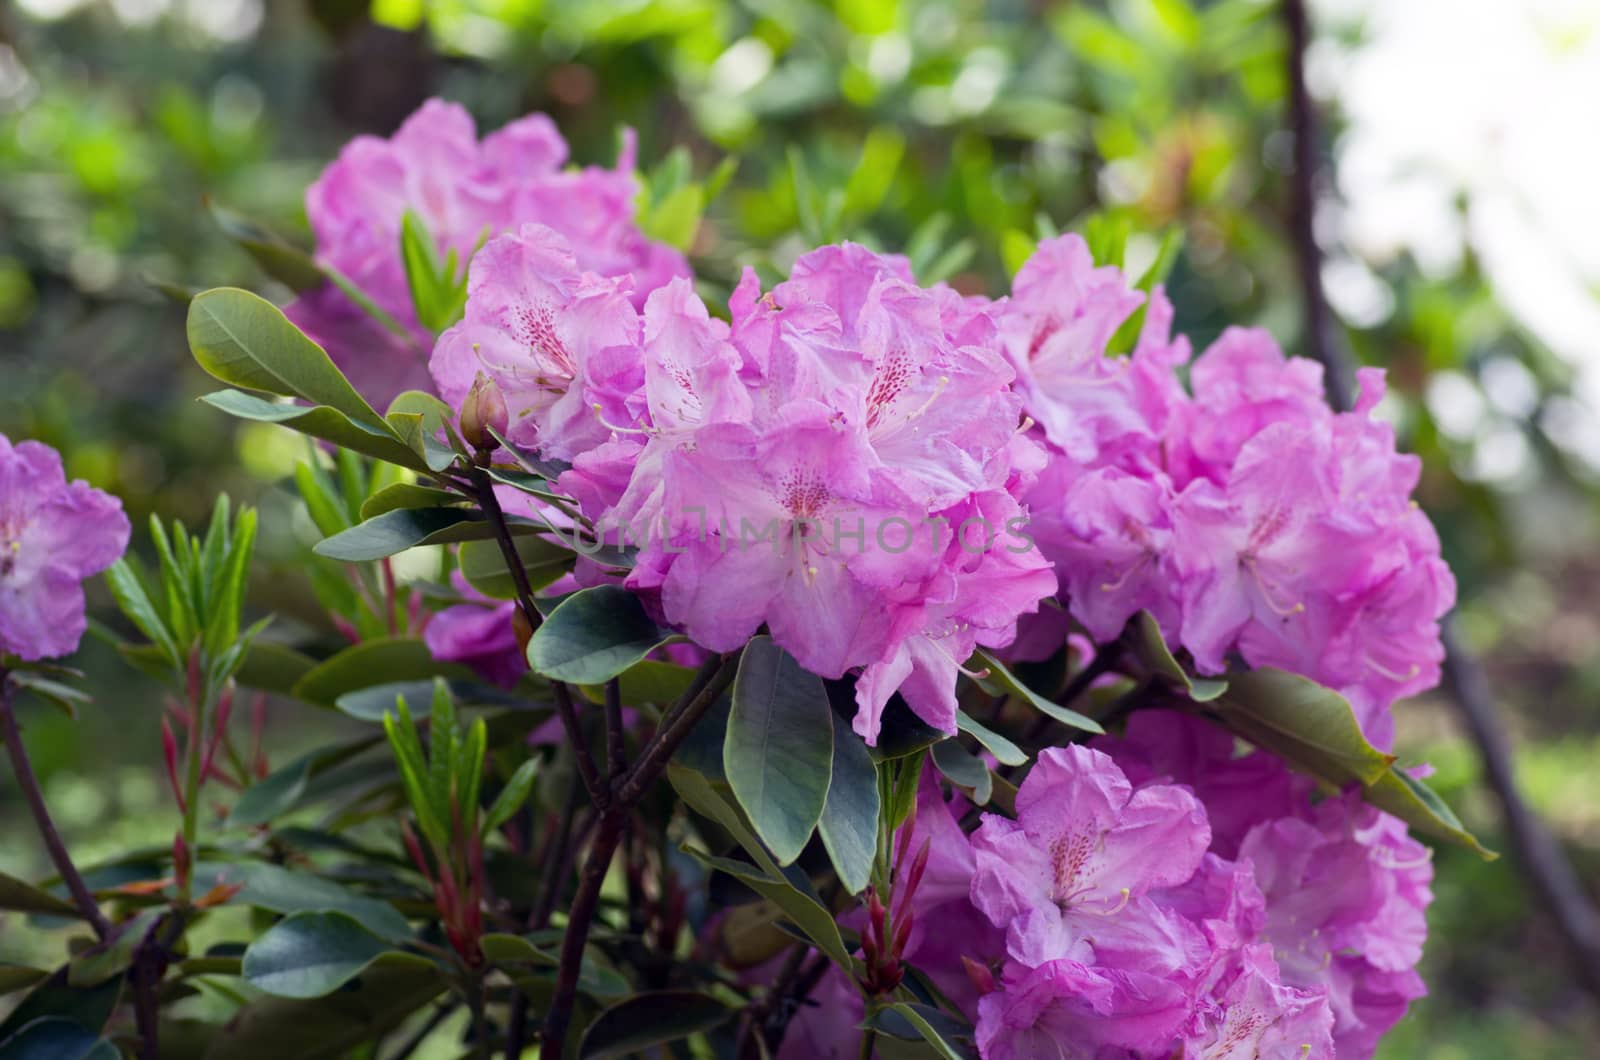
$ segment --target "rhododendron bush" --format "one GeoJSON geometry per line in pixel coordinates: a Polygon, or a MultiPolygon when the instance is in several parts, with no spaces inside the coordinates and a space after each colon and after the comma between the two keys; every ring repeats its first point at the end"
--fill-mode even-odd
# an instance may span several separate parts
{"type": "Polygon", "coordinates": [[[220,500],[206,529],[151,523],[156,570],[122,558],[130,528],[116,499],[65,476],[51,449],[0,437],[0,621],[6,748],[25,789],[36,792],[12,704],[31,695],[76,704],[67,656],[85,631],[83,582],[102,573],[132,630],[122,654],[172,690],[160,731],[128,734],[161,750],[171,790],[172,845],[81,872],[37,799],[31,805],[59,875],[41,885],[0,879],[6,907],[81,921],[70,961],[41,980],[0,1028],[1,1054],[237,1057],[389,1055],[383,1042],[448,1033],[468,1055],[809,1057],[1364,1058],[1426,988],[1415,969],[1426,940],[1434,842],[1479,846],[1426,785],[1427,767],[1392,754],[1394,710],[1437,683],[1454,581],[1413,492],[1420,470],[1379,417],[1384,373],[1363,369],[1353,410],[1330,409],[1317,363],[1285,355],[1266,331],[1232,327],[1201,351],[1175,330],[1159,262],[1139,277],[1074,233],[1042,239],[1006,291],[984,296],[919,281],[906,256],[849,242],[804,249],[782,273],[697,278],[681,250],[649,237],[631,137],[614,168],[575,168],[553,123],[537,114],[480,137],[461,107],[430,101],[391,138],[353,140],[306,193],[314,254],[253,232],[247,247],[297,294],[284,308],[237,288],[208,289],[188,301],[188,339],[199,366],[225,386],[203,399],[223,413],[309,436],[296,484],[320,539],[308,569],[342,647],[296,640],[243,599],[257,516],[220,500]],[[359,734],[282,763],[260,752],[267,693],[348,715],[359,734]],[[201,1018],[182,1007],[199,990],[228,999],[227,1019],[201,1018]]]}

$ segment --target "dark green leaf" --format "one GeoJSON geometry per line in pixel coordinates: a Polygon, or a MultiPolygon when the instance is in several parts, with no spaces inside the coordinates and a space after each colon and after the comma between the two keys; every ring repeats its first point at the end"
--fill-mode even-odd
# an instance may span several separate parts
{"type": "MultiPolygon", "coordinates": [[[[342,694],[336,701],[336,708],[342,713],[362,721],[381,722],[385,714],[393,711],[398,699],[403,697],[409,702],[421,702],[431,698],[434,678],[425,678],[382,684],[342,694]]],[[[478,681],[448,680],[447,685],[456,702],[461,706],[523,708],[527,706],[526,701],[517,695],[478,681]]]]}
{"type": "Polygon", "coordinates": [[[723,769],[738,802],[780,865],[792,863],[803,851],[824,809],[829,789],[834,751],[832,734],[833,716],[822,680],[808,672],[767,636],[753,638],[743,652],[732,694],[733,704],[724,744],[723,769]]]}
{"type": "Polygon", "coordinates": [[[860,893],[869,883],[876,855],[881,805],[876,765],[861,738],[838,718],[834,718],[832,726],[833,740],[832,771],[824,808],[818,824],[818,831],[841,882],[850,894],[860,893]]]}
{"type": "Polygon", "coordinates": [[[651,620],[636,597],[620,587],[606,585],[575,592],[554,609],[529,641],[527,658],[534,671],[551,679],[582,685],[602,684],[625,671],[654,650],[677,637],[651,620]]]}
{"type": "Polygon", "coordinates": [[[309,753],[291,762],[245,790],[240,796],[228,818],[229,827],[251,828],[270,823],[280,815],[296,808],[313,778],[370,748],[377,742],[374,736],[330,748],[323,748],[309,753]]]}
{"type": "Polygon", "coordinates": [[[754,860],[759,871],[752,871],[750,866],[738,866],[736,871],[751,872],[751,878],[740,877],[761,894],[781,907],[821,950],[842,968],[849,970],[852,965],[832,913],[825,907],[805,877],[796,870],[780,867],[753,832],[736,805],[701,774],[672,764],[667,771],[669,782],[688,806],[722,827],[754,860]]]}
{"type": "MultiPolygon", "coordinates": [[[[466,541],[459,547],[458,568],[471,586],[492,599],[511,600],[517,597],[517,587],[497,540],[466,541]]],[[[531,589],[538,592],[570,571],[577,559],[574,554],[543,537],[533,536],[518,536],[513,542],[520,557],[531,589]]]]}
{"type": "Polygon", "coordinates": [[[316,288],[326,281],[324,273],[310,256],[259,224],[212,201],[209,205],[211,214],[224,233],[254,258],[264,271],[296,292],[303,292],[316,288]]]}
{"type": "Polygon", "coordinates": [[[75,905],[12,876],[0,872],[0,909],[11,911],[73,917],[81,916],[75,905]]]}
{"type": "Polygon", "coordinates": [[[932,751],[933,761],[940,772],[956,786],[967,789],[973,802],[980,806],[987,805],[993,794],[993,775],[985,764],[962,746],[958,740],[950,739],[934,745],[932,751]]]}
{"type": "Polygon", "coordinates": [[[199,295],[190,303],[187,331],[192,352],[204,369],[225,383],[236,387],[303,399],[315,405],[326,405],[378,433],[389,433],[390,427],[353,388],[320,347],[296,329],[277,307],[255,295],[235,288],[216,288],[199,295]]]}
{"type": "Polygon", "coordinates": [[[421,456],[386,428],[380,431],[356,421],[343,412],[324,405],[312,406],[298,405],[269,400],[231,388],[202,396],[202,401],[237,418],[279,425],[350,450],[414,470],[427,468],[421,456]]]}
{"type": "Polygon", "coordinates": [[[284,645],[259,639],[252,642],[235,677],[238,683],[247,687],[289,696],[295,684],[318,665],[311,657],[284,645]]]}
{"type": "Polygon", "coordinates": [[[15,964],[0,963],[0,997],[4,997],[19,990],[29,988],[47,977],[49,973],[43,970],[15,964]]]}
{"type": "Polygon", "coordinates": [[[1133,621],[1129,636],[1133,653],[1142,663],[1174,689],[1180,691],[1196,703],[1209,703],[1228,691],[1229,682],[1223,679],[1199,677],[1191,674],[1176,660],[1162,635],[1158,624],[1148,612],[1141,611],[1133,621]]]}
{"type": "Polygon", "coordinates": [[[1021,765],[1027,761],[1027,754],[1009,739],[985,726],[962,711],[957,712],[957,725],[959,730],[972,736],[1003,765],[1012,766],[1021,765]]]}
{"type": "Polygon", "coordinates": [[[413,638],[385,638],[365,641],[345,649],[319,664],[294,684],[292,692],[295,697],[310,703],[333,707],[342,695],[359,690],[402,681],[429,680],[437,675],[454,680],[471,681],[475,678],[470,670],[457,664],[441,663],[435,660],[422,640],[413,638]]]}
{"type": "Polygon", "coordinates": [[[362,562],[386,558],[419,546],[491,538],[494,532],[491,524],[477,513],[465,508],[440,508],[399,509],[384,513],[321,541],[313,549],[318,555],[347,562],[362,562]]]}
{"type": "Polygon", "coordinates": [[[635,995],[603,1011],[590,1026],[583,1038],[579,1052],[583,1060],[604,1060],[608,1058],[633,1056],[652,1047],[678,1040],[715,1028],[732,1017],[735,1011],[721,1001],[706,994],[684,991],[664,991],[635,995]]]}
{"type": "MultiPolygon", "coordinates": [[[[243,958],[242,971],[244,979],[265,992],[280,997],[305,999],[326,996],[358,975],[376,959],[391,952],[387,944],[344,913],[296,913],[277,923],[250,945],[243,958]]],[[[428,963],[421,957],[408,957],[413,961],[428,963]]]]}
{"type": "Polygon", "coordinates": [[[968,1060],[974,1053],[959,1048],[948,1039],[960,1033],[971,1033],[968,1029],[944,1013],[928,1006],[903,1002],[894,1002],[875,1013],[864,1025],[876,1027],[896,1037],[904,1037],[903,1027],[908,1026],[926,1042],[944,1060],[968,1060]],[[899,1017],[905,1024],[898,1023],[894,1017],[899,1017]]]}
{"type": "Polygon", "coordinates": [[[403,954],[386,954],[373,961],[358,978],[330,996],[310,1001],[265,997],[250,1003],[214,1032],[204,1054],[205,1060],[342,1060],[358,1047],[394,1029],[448,989],[450,980],[437,966],[403,954]]]}
{"type": "Polygon", "coordinates": [[[1003,664],[989,653],[980,649],[975,654],[969,668],[977,670],[987,669],[990,673],[978,682],[990,695],[1010,694],[1057,721],[1070,727],[1097,734],[1104,734],[1104,728],[1091,718],[1057,704],[1032,691],[1003,664]]]}
{"type": "MultiPolygon", "coordinates": [[[[634,704],[650,703],[666,705],[676,702],[692,683],[695,673],[693,669],[666,662],[646,659],[632,666],[618,677],[622,702],[634,704]]],[[[604,685],[584,685],[581,690],[592,702],[603,702],[604,685]]]]}
{"type": "Polygon", "coordinates": [[[1478,839],[1467,831],[1450,807],[1427,784],[1395,766],[1378,783],[1364,787],[1363,796],[1366,801],[1390,813],[1404,821],[1418,832],[1468,848],[1487,860],[1497,860],[1498,854],[1482,846],[1478,839]]]}
{"type": "Polygon", "coordinates": [[[412,934],[403,916],[389,903],[358,894],[342,885],[307,872],[294,871],[263,862],[203,862],[195,867],[195,878],[208,886],[220,883],[245,885],[232,901],[282,914],[337,914],[358,924],[365,933],[395,941],[408,940],[412,934]]]}
{"type": "Polygon", "coordinates": [[[1226,692],[1208,704],[1230,729],[1247,740],[1274,753],[1324,781],[1338,787],[1354,781],[1369,785],[1378,782],[1389,769],[1394,757],[1375,749],[1366,739],[1347,699],[1304,677],[1279,670],[1264,668],[1230,675],[1226,692]]]}
{"type": "Polygon", "coordinates": [[[122,994],[124,979],[117,977],[89,987],[72,987],[68,981],[68,968],[62,967],[34,987],[0,1024],[0,1042],[6,1041],[31,1022],[48,1017],[63,1018],[96,1035],[102,1033],[116,1009],[122,994]]]}
{"type": "Polygon", "coordinates": [[[46,1017],[34,1021],[26,1026],[16,1035],[0,1045],[0,1060],[120,1060],[121,1055],[114,1044],[67,1019],[56,1017],[46,1017]]]}
{"type": "Polygon", "coordinates": [[[460,502],[462,498],[446,490],[409,483],[396,483],[380,490],[365,501],[360,510],[361,519],[367,520],[391,511],[446,506],[460,502]]]}
{"type": "Polygon", "coordinates": [[[164,915],[158,909],[145,909],[128,920],[114,925],[112,937],[77,956],[68,966],[68,981],[71,986],[82,987],[94,986],[122,973],[131,966],[136,949],[164,915]]]}

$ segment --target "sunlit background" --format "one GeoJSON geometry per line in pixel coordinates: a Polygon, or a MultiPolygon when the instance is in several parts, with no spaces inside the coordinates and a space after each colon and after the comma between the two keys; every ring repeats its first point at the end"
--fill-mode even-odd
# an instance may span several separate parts
{"type": "MultiPolygon", "coordinates": [[[[725,291],[744,263],[778,269],[818,236],[914,250],[926,278],[996,293],[1043,226],[1077,227],[1092,210],[1129,220],[1136,268],[1170,225],[1183,229],[1185,246],[1170,285],[1182,327],[1202,343],[1228,323],[1261,323],[1301,353],[1300,310],[1285,222],[1292,157],[1286,122],[1285,42],[1276,4],[1251,0],[1128,0],[1124,2],[793,0],[17,0],[0,13],[0,428],[61,447],[73,473],[122,494],[138,520],[153,509],[198,520],[221,488],[264,508],[257,600],[281,615],[276,633],[316,629],[323,620],[300,573],[313,532],[283,482],[304,449],[286,431],[236,426],[190,400],[206,387],[184,349],[181,312],[158,287],[237,283],[283,296],[216,228],[205,203],[225,204],[305,242],[302,190],[341,142],[359,131],[387,133],[428,94],[464,101],[487,129],[534,108],[552,113],[585,163],[612,160],[619,123],[639,129],[645,169],[687,144],[702,175],[731,152],[740,168],[703,223],[692,249],[709,292],[725,291]],[[816,189],[843,189],[818,220],[816,189]]],[[[1389,416],[1428,465],[1418,497],[1434,517],[1462,584],[1461,632],[1486,659],[1529,793],[1589,880],[1600,877],[1600,526],[1600,5],[1590,0],[1317,0],[1306,75],[1323,111],[1329,168],[1316,218],[1328,296],[1359,359],[1390,369],[1389,416]]],[[[1520,885],[1513,866],[1442,851],[1426,973],[1434,992],[1387,1041],[1386,1058],[1567,1058],[1593,1054],[1600,1020],[1561,962],[1560,940],[1520,885]]],[[[33,721],[51,798],[90,851],[161,838],[155,693],[103,647],[90,646],[100,698],[77,725],[42,714],[33,721]]],[[[1447,702],[1427,697],[1400,708],[1403,753],[1437,764],[1439,785],[1478,830],[1507,845],[1447,702]]],[[[0,870],[41,869],[9,806],[0,829],[0,870]]],[[[311,742],[328,722],[286,704],[273,714],[280,746],[311,742]]],[[[0,961],[25,959],[21,938],[0,928],[0,961]]]]}

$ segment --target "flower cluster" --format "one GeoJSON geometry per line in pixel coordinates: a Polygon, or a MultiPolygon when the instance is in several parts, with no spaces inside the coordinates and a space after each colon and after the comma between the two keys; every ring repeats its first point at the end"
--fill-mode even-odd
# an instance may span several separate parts
{"type": "Polygon", "coordinates": [[[67,482],[59,454],[42,443],[27,440],[14,445],[0,434],[0,654],[11,654],[29,662],[73,653],[86,628],[85,600],[81,581],[110,567],[122,554],[128,543],[130,527],[119,500],[80,481],[67,482]]]}
{"type": "Polygon", "coordinates": [[[1095,267],[1083,240],[1070,234],[1044,243],[1016,276],[1013,295],[994,309],[1004,352],[1017,373],[1016,387],[1050,452],[1049,464],[1025,499],[1041,549],[1054,564],[1071,614],[1098,640],[1109,640],[1140,609],[1153,613],[1170,641],[1189,650],[1202,672],[1221,672],[1234,651],[1252,666],[1275,666],[1300,673],[1348,695],[1374,742],[1390,742],[1389,704],[1436,684],[1442,652],[1437,619],[1454,603],[1454,584],[1431,524],[1409,499],[1421,469],[1417,458],[1396,453],[1392,428],[1369,415],[1385,393],[1381,370],[1362,370],[1360,397],[1353,411],[1335,415],[1323,398],[1321,366],[1285,356],[1264,330],[1230,328],[1192,364],[1186,390],[1177,372],[1190,358],[1187,340],[1169,337],[1172,309],[1159,288],[1151,295],[1138,341],[1130,357],[1108,356],[1108,342],[1143,299],[1114,267],[1095,267]]]}
{"type": "Polygon", "coordinates": [[[307,214],[317,241],[318,264],[337,272],[409,334],[400,335],[382,325],[331,282],[306,293],[286,310],[293,322],[324,347],[367,397],[382,406],[403,389],[427,389],[427,358],[432,339],[417,321],[401,255],[402,220],[409,209],[419,216],[441,255],[452,251],[464,262],[486,238],[533,221],[558,229],[576,247],[583,266],[605,276],[630,277],[636,302],[671,277],[689,274],[686,260],[672,248],[647,240],[634,224],[634,140],[629,133],[615,170],[566,168],[568,148],[552,121],[541,113],[524,117],[479,140],[469,113],[458,105],[430,99],[388,140],[364,135],[350,142],[306,193],[307,214]]]}
{"type": "Polygon", "coordinates": [[[638,315],[628,302],[626,282],[586,271],[564,238],[549,228],[530,224],[485,246],[473,260],[465,318],[438,341],[431,366],[440,395],[458,406],[480,375],[494,382],[506,398],[510,440],[574,465],[560,480],[596,524],[629,527],[640,550],[627,584],[698,643],[717,652],[736,649],[763,625],[806,669],[828,678],[859,670],[857,731],[875,741],[881,712],[897,690],[930,725],[954,733],[956,674],[977,645],[1008,644],[1018,617],[1054,591],[1054,576],[1025,533],[1025,511],[1018,499],[1043,463],[1041,450],[1018,432],[1020,409],[988,309],[916,284],[905,261],[849,245],[819,248],[798,261],[789,279],[764,295],[750,272],[731,298],[731,324],[714,319],[684,279],[653,291],[638,315]]]}
{"type": "MultiPolygon", "coordinates": [[[[902,833],[901,851],[925,849],[926,868],[908,903],[915,921],[900,957],[926,973],[949,999],[975,1020],[979,1052],[987,1060],[1040,1057],[1329,1060],[1370,1057],[1380,1037],[1425,990],[1414,970],[1425,934],[1431,862],[1398,821],[1347,796],[1311,802],[1308,786],[1261,752],[1235,759],[1228,735],[1189,716],[1151,710],[1134,715],[1124,738],[1044,752],[1018,792],[1016,821],[988,813],[969,838],[933,784],[924,784],[916,815],[902,833]]],[[[841,973],[820,987],[829,1009],[802,1016],[783,1055],[845,1056],[854,1029],[838,1016],[863,1006],[841,973]]]]}

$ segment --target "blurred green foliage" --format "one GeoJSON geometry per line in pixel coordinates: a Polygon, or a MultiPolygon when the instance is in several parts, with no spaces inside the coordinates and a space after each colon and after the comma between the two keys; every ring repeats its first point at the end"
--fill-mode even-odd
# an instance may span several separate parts
{"type": "MultiPolygon", "coordinates": [[[[1228,324],[1262,324],[1300,353],[1300,313],[1285,222],[1292,163],[1285,125],[1284,41],[1275,5],[1261,0],[584,0],[254,0],[33,3],[0,12],[0,430],[60,447],[72,473],[122,495],[137,522],[150,510],[199,522],[221,489],[259,505],[263,515],[255,603],[278,612],[281,626],[323,629],[327,621],[303,571],[313,526],[287,486],[305,449],[284,431],[232,422],[191,400],[206,387],[184,350],[181,313],[158,287],[236,283],[285,297],[221,232],[204,204],[221,203],[307,242],[300,195],[320,167],[356,132],[387,133],[429,94],[461,100],[488,129],[533,109],[551,113],[583,162],[610,160],[619,124],[638,129],[653,234],[688,246],[709,295],[723,296],[746,264],[772,274],[813,243],[844,237],[910,255],[922,278],[996,294],[1039,235],[1095,223],[1127,226],[1129,270],[1141,273],[1173,227],[1184,237],[1168,283],[1182,329],[1202,345],[1228,324]]],[[[1434,516],[1462,585],[1464,634],[1487,656],[1520,737],[1529,788],[1593,879],[1600,874],[1599,792],[1581,768],[1600,748],[1570,731],[1594,727],[1600,680],[1600,622],[1593,618],[1595,475],[1541,430],[1541,410],[1564,399],[1571,374],[1498,304],[1470,256],[1449,276],[1426,274],[1404,255],[1375,273],[1394,305],[1381,321],[1344,330],[1360,360],[1390,369],[1389,413],[1426,468],[1418,496],[1434,516]],[[1481,430],[1511,431],[1532,454],[1531,466],[1511,481],[1474,472],[1475,437],[1437,423],[1425,389],[1441,373],[1478,395],[1509,362],[1535,383],[1535,402],[1520,410],[1486,409],[1481,430]]],[[[1509,869],[1442,851],[1427,977],[1435,992],[1392,1037],[1386,1056],[1429,1058],[1573,1056],[1600,1028],[1554,959],[1560,941],[1529,925],[1528,898],[1509,869]]],[[[110,836],[133,828],[155,792],[154,686],[121,680],[104,647],[91,645],[102,700],[80,729],[41,716],[38,757],[73,832],[110,836]],[[102,714],[136,714],[149,746],[114,738],[102,714]]],[[[1474,792],[1474,764],[1436,701],[1402,710],[1404,749],[1439,763],[1441,788],[1481,833],[1495,833],[1493,806],[1474,792]]],[[[0,869],[31,856],[7,825],[0,869]]],[[[304,745],[310,730],[285,725],[279,743],[304,745]]]]}

